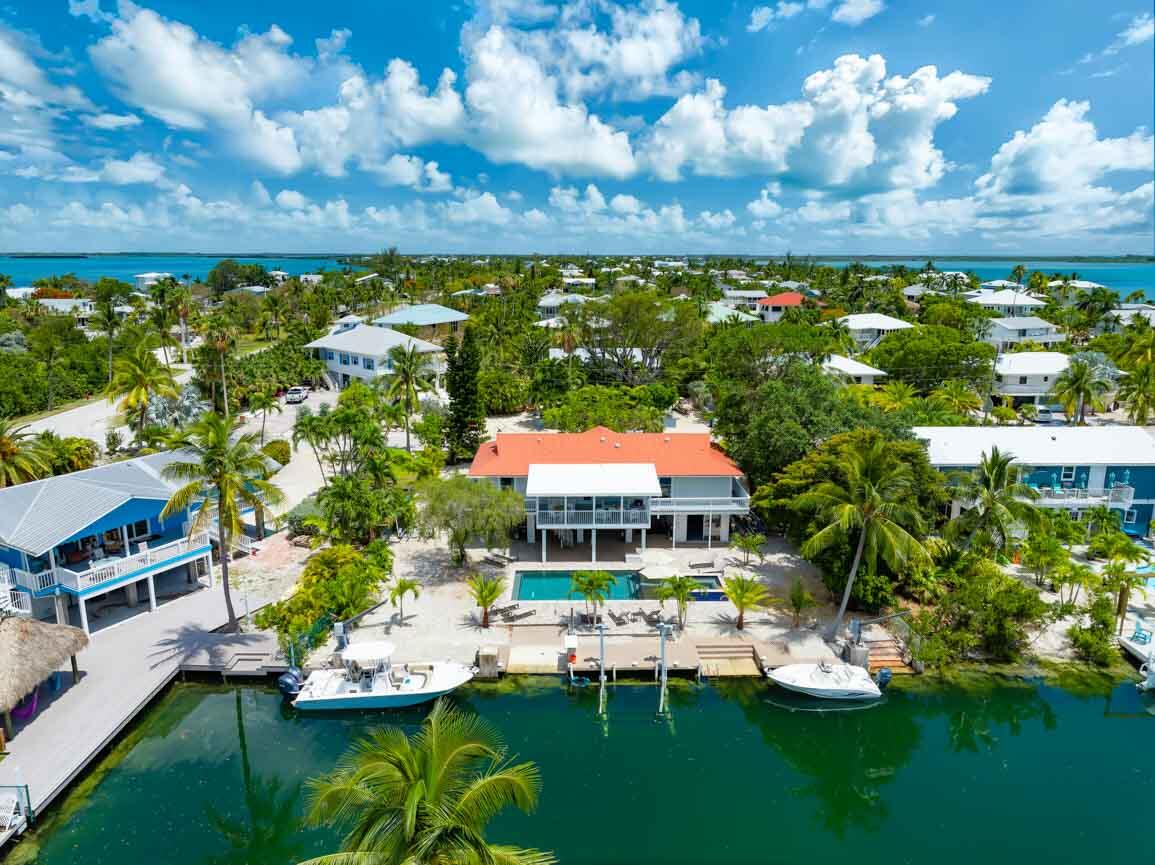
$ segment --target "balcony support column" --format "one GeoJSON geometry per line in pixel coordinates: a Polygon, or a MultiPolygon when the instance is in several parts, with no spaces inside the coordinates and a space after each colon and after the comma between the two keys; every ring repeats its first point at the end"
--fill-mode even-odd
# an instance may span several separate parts
{"type": "Polygon", "coordinates": [[[149,600],[149,608],[150,612],[155,612],[157,607],[155,584],[153,574],[149,574],[146,580],[149,600]]]}
{"type": "Polygon", "coordinates": [[[129,582],[124,585],[127,607],[134,608],[139,604],[139,588],[137,582],[129,582]]]}
{"type": "Polygon", "coordinates": [[[541,560],[544,564],[548,561],[547,554],[547,542],[548,530],[543,528],[541,531],[541,560]]]}
{"type": "Polygon", "coordinates": [[[640,552],[644,553],[646,550],[646,539],[647,531],[644,527],[641,530],[641,537],[640,552]]]}
{"type": "Polygon", "coordinates": [[[68,605],[66,595],[58,589],[53,598],[53,604],[56,624],[66,625],[70,624],[68,614],[68,605]]]}
{"type": "Polygon", "coordinates": [[[131,551],[130,551],[128,535],[126,526],[122,525],[120,528],[120,532],[122,543],[122,556],[126,557],[130,555],[131,551]]]}
{"type": "Polygon", "coordinates": [[[77,595],[78,606],[80,615],[81,625],[85,634],[90,635],[91,633],[89,626],[85,599],[83,595],[77,595]]]}
{"type": "Polygon", "coordinates": [[[591,562],[596,564],[597,558],[597,531],[596,527],[591,530],[591,562]]]}

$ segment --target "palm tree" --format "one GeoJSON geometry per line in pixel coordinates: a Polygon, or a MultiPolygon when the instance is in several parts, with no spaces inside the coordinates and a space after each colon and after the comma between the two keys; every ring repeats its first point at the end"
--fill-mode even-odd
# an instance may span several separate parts
{"type": "Polygon", "coordinates": [[[17,425],[13,420],[0,417],[0,488],[12,486],[50,474],[51,470],[49,458],[42,443],[38,441],[27,425],[17,425]]]}
{"type": "Polygon", "coordinates": [[[539,772],[532,762],[514,763],[495,728],[479,716],[467,713],[439,700],[412,737],[399,727],[378,728],[348,751],[331,773],[311,780],[307,820],[310,825],[348,826],[339,852],[311,860],[303,865],[417,865],[421,863],[489,863],[493,865],[551,865],[555,858],[547,852],[489,843],[484,836],[486,825],[509,805],[529,814],[536,808],[541,786],[539,772]]]}
{"type": "Polygon", "coordinates": [[[260,389],[248,395],[248,406],[251,411],[261,413],[262,417],[259,445],[264,446],[267,420],[267,416],[271,412],[280,414],[284,409],[270,389],[260,389]]]}
{"type": "Polygon", "coordinates": [[[134,351],[117,357],[114,362],[112,378],[105,391],[110,403],[119,399],[118,410],[128,418],[135,416],[136,435],[139,441],[144,430],[148,406],[155,396],[176,397],[178,390],[171,370],[159,361],[147,343],[139,343],[134,351]]]}
{"type": "Polygon", "coordinates": [[[1155,362],[1147,361],[1137,365],[1121,380],[1118,390],[1118,396],[1127,406],[1128,418],[1134,425],[1146,426],[1155,412],[1155,362]]]}
{"type": "Polygon", "coordinates": [[[398,607],[400,625],[404,626],[405,620],[403,606],[404,597],[410,593],[416,601],[419,596],[423,585],[416,579],[406,577],[397,579],[390,588],[390,603],[398,607]]]}
{"type": "Polygon", "coordinates": [[[738,615],[735,625],[738,630],[744,630],[745,616],[747,612],[765,608],[769,599],[769,594],[765,586],[756,578],[743,575],[739,575],[726,578],[723,582],[723,591],[730,602],[736,607],[738,615]]]}
{"type": "Polygon", "coordinates": [[[151,327],[158,344],[162,351],[165,365],[170,366],[169,346],[175,346],[176,342],[173,338],[171,332],[174,321],[172,309],[168,306],[156,305],[148,311],[148,323],[151,327]]]}
{"type": "Polygon", "coordinates": [[[896,573],[905,566],[928,561],[929,557],[923,546],[907,528],[921,533],[922,521],[915,502],[911,469],[907,465],[897,462],[887,449],[887,443],[880,439],[868,446],[851,452],[844,468],[845,481],[841,484],[828,480],[795,499],[796,508],[818,512],[827,523],[803,544],[802,553],[809,558],[832,546],[848,541],[856,534],[857,540],[854,557],[837,615],[828,632],[832,637],[839,632],[859,567],[864,561],[872,573],[880,557],[896,573]]]}
{"type": "Polygon", "coordinates": [[[179,320],[181,334],[180,338],[181,358],[181,364],[187,364],[188,328],[189,320],[193,313],[195,308],[191,290],[187,284],[187,279],[185,284],[179,284],[169,292],[168,298],[179,320]]]}
{"type": "Polygon", "coordinates": [[[1021,480],[1020,470],[1014,466],[1014,454],[1000,451],[993,446],[989,454],[984,453],[978,466],[958,484],[955,494],[956,499],[969,503],[969,507],[947,525],[946,534],[951,541],[988,548],[999,554],[1009,554],[1015,528],[1021,525],[1032,527],[1039,523],[1041,516],[1033,502],[1039,498],[1039,492],[1021,480]]]}
{"type": "Polygon", "coordinates": [[[210,529],[211,520],[215,517],[223,588],[230,630],[235,630],[237,624],[229,584],[229,561],[232,538],[244,531],[240,513],[244,507],[268,507],[278,505],[284,497],[280,489],[264,478],[265,464],[263,456],[256,447],[256,435],[251,433],[237,434],[238,424],[213,412],[208,412],[173,439],[173,449],[186,451],[190,459],[171,462],[162,469],[163,477],[183,483],[169,499],[160,515],[162,520],[198,505],[198,509],[190,512],[190,534],[210,529]]]}
{"type": "Polygon", "coordinates": [[[1100,504],[1086,509],[1081,514],[1086,524],[1089,538],[1104,532],[1115,531],[1121,529],[1121,512],[1105,504],[1100,504]]]}
{"type": "Polygon", "coordinates": [[[406,450],[411,452],[410,427],[410,416],[419,409],[420,394],[432,389],[432,382],[428,379],[429,364],[427,356],[419,351],[415,343],[411,342],[409,344],[392,348],[389,354],[393,367],[393,372],[386,389],[386,398],[402,406],[404,413],[404,424],[406,439],[406,450]]]}
{"type": "Polygon", "coordinates": [[[471,596],[482,612],[481,628],[485,629],[490,626],[490,610],[501,596],[505,588],[505,580],[501,577],[475,573],[466,580],[471,596]]]}
{"type": "Polygon", "coordinates": [[[795,576],[788,598],[788,602],[793,616],[792,627],[796,629],[801,626],[801,617],[805,610],[814,607],[817,603],[812,594],[806,589],[801,577],[795,576]]]}
{"type": "Polygon", "coordinates": [[[111,384],[113,374],[114,340],[117,332],[121,327],[122,321],[115,309],[113,301],[97,302],[96,311],[91,320],[92,324],[99,330],[104,332],[107,343],[107,370],[108,380],[111,384]]]}
{"type": "Polygon", "coordinates": [[[235,323],[224,314],[218,313],[207,318],[203,324],[205,341],[215,349],[219,358],[219,372],[221,381],[223,413],[226,418],[230,415],[228,396],[226,369],[226,357],[228,353],[235,345],[238,329],[235,323]]]}
{"type": "Polygon", "coordinates": [[[917,397],[917,393],[914,387],[906,382],[898,381],[891,381],[878,390],[872,397],[872,401],[885,412],[896,412],[901,411],[911,406],[917,397]]]}
{"type": "Polygon", "coordinates": [[[1072,359],[1067,368],[1056,379],[1052,387],[1051,394],[1064,408],[1070,423],[1084,425],[1084,416],[1087,405],[1098,411],[1103,409],[1102,395],[1110,388],[1111,381],[1101,366],[1079,359],[1072,359]]]}
{"type": "Polygon", "coordinates": [[[701,585],[692,576],[678,575],[663,581],[657,590],[656,597],[663,606],[666,601],[672,601],[676,604],[678,613],[678,625],[680,630],[684,630],[686,625],[689,604],[695,599],[694,594],[702,589],[701,585]]]}
{"type": "Polygon", "coordinates": [[[613,586],[616,582],[616,578],[610,572],[603,570],[580,570],[572,573],[570,595],[580,595],[586,603],[587,615],[592,604],[593,614],[593,620],[596,620],[599,605],[605,602],[609,597],[613,586]]]}
{"type": "Polygon", "coordinates": [[[762,547],[766,544],[766,537],[759,533],[735,533],[730,542],[731,546],[743,554],[743,564],[748,566],[751,555],[758,555],[760,562],[763,557],[762,547]]]}
{"type": "Polygon", "coordinates": [[[961,380],[953,379],[944,382],[931,394],[930,398],[933,403],[958,415],[966,416],[982,408],[982,401],[980,397],[968,383],[961,380]]]}
{"type": "Polygon", "coordinates": [[[274,328],[277,338],[279,338],[280,330],[286,316],[288,305],[283,293],[278,291],[266,294],[263,299],[262,304],[263,311],[267,314],[269,322],[274,328]]]}

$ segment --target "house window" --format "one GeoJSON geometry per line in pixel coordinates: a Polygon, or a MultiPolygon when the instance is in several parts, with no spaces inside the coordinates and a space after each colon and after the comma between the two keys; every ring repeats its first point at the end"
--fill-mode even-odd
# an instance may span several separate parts
{"type": "Polygon", "coordinates": [[[1138,518],[1136,509],[1129,509],[1125,512],[1124,519],[1124,524],[1134,524],[1138,518]]]}
{"type": "Polygon", "coordinates": [[[350,358],[348,354],[341,353],[339,357],[339,361],[341,365],[350,365],[350,358]]]}
{"type": "Polygon", "coordinates": [[[126,526],[128,536],[131,541],[150,536],[151,532],[148,520],[139,520],[126,526]]]}
{"type": "Polygon", "coordinates": [[[325,358],[328,360],[333,360],[336,354],[331,350],[325,350],[325,358]]]}
{"type": "Polygon", "coordinates": [[[1076,466],[1064,466],[1061,470],[1061,480],[1065,482],[1073,481],[1075,477],[1076,466]]]}
{"type": "Polygon", "coordinates": [[[1028,382],[1028,377],[1026,376],[1020,376],[1019,379],[1019,384],[1022,385],[1026,385],[1028,382]]]}
{"type": "Polygon", "coordinates": [[[671,496],[672,483],[670,477],[659,478],[661,497],[668,498],[671,496]]]}
{"type": "Polygon", "coordinates": [[[500,480],[500,488],[504,490],[513,489],[514,479],[511,477],[501,477],[500,480]]]}
{"type": "Polygon", "coordinates": [[[367,357],[363,359],[363,366],[366,371],[371,371],[375,369],[375,361],[371,358],[367,357]]]}
{"type": "Polygon", "coordinates": [[[358,366],[360,360],[359,356],[353,355],[351,358],[351,365],[358,366]]]}
{"type": "Polygon", "coordinates": [[[862,377],[860,376],[854,376],[854,383],[859,384],[863,383],[862,382],[862,377]]]}

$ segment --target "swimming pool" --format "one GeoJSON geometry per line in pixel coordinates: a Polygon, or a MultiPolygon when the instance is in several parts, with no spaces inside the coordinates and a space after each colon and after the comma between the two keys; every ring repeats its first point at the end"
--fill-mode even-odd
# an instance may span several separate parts
{"type": "MultiPolygon", "coordinates": [[[[550,571],[523,570],[518,572],[515,578],[513,601],[562,601],[578,598],[571,593],[572,574],[576,571],[563,570],[550,571]]],[[[607,600],[634,600],[655,598],[659,582],[643,580],[637,571],[608,571],[616,578],[607,600]]],[[[713,576],[694,576],[703,588],[695,594],[695,599],[701,601],[724,601],[720,580],[713,576]]]]}

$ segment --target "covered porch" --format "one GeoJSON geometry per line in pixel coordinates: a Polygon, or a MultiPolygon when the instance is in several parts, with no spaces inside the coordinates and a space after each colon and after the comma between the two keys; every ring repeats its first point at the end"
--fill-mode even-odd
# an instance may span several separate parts
{"type": "Polygon", "coordinates": [[[541,528],[530,530],[528,518],[525,539],[515,544],[520,560],[546,563],[626,563],[626,557],[642,553],[649,549],[663,549],[685,554],[690,558],[728,548],[731,514],[681,514],[653,518],[648,526],[637,528],[541,528]]]}

